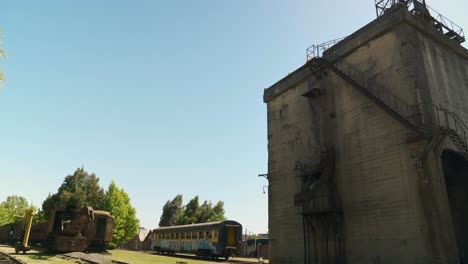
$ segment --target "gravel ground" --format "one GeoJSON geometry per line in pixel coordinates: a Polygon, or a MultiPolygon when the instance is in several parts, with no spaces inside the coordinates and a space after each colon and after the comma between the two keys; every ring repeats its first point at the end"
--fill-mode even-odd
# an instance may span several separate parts
{"type": "Polygon", "coordinates": [[[79,252],[71,252],[73,253],[62,254],[61,257],[64,258],[76,259],[83,263],[104,264],[108,264],[113,263],[105,254],[91,253],[85,254],[87,253],[79,252]]]}

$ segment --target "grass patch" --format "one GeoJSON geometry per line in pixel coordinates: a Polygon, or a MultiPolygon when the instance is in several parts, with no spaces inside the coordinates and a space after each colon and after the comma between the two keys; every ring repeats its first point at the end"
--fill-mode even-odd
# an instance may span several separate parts
{"type": "Polygon", "coordinates": [[[174,264],[178,261],[182,262],[186,262],[188,264],[201,264],[214,263],[218,263],[220,262],[215,262],[203,260],[198,260],[186,258],[178,258],[177,256],[171,257],[173,256],[167,256],[151,254],[142,252],[122,250],[112,250],[108,252],[112,254],[110,257],[112,260],[116,260],[125,262],[130,263],[147,264],[145,263],[158,264],[174,264]]]}

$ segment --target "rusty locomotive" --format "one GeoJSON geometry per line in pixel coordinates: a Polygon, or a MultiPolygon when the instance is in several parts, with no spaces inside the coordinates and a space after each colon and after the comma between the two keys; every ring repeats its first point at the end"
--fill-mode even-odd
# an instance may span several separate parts
{"type": "MultiPolygon", "coordinates": [[[[102,251],[106,249],[106,245],[112,240],[112,236],[114,221],[113,217],[107,211],[94,210],[90,207],[85,207],[79,210],[71,208],[56,208],[52,210],[48,221],[37,223],[32,226],[30,231],[29,240],[29,245],[38,245],[47,250],[53,252],[95,251],[102,251]]],[[[8,224],[0,227],[0,243],[16,244],[22,240],[25,232],[24,225],[20,224],[8,224]]]]}

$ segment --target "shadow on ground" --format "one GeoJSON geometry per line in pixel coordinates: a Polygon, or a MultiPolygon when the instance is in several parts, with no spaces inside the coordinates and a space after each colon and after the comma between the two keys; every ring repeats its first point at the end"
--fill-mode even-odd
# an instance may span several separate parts
{"type": "Polygon", "coordinates": [[[201,257],[192,255],[178,254],[173,255],[165,254],[159,254],[152,252],[149,254],[165,256],[170,257],[174,257],[181,258],[189,260],[201,260],[214,262],[223,263],[229,263],[244,264],[248,264],[259,263],[257,262],[248,261],[235,259],[230,259],[226,261],[224,258],[220,258],[217,260],[214,259],[209,257],[201,257]]]}

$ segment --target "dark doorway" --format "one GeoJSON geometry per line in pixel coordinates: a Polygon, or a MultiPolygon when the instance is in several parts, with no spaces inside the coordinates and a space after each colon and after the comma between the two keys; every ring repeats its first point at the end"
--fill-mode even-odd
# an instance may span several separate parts
{"type": "Polygon", "coordinates": [[[105,239],[106,231],[106,226],[107,220],[103,218],[99,218],[97,221],[96,232],[96,239],[103,240],[105,239]]]}
{"type": "Polygon", "coordinates": [[[463,156],[455,152],[449,151],[444,151],[442,155],[442,161],[448,196],[452,218],[455,230],[459,255],[461,263],[468,263],[468,163],[463,156]]]}

